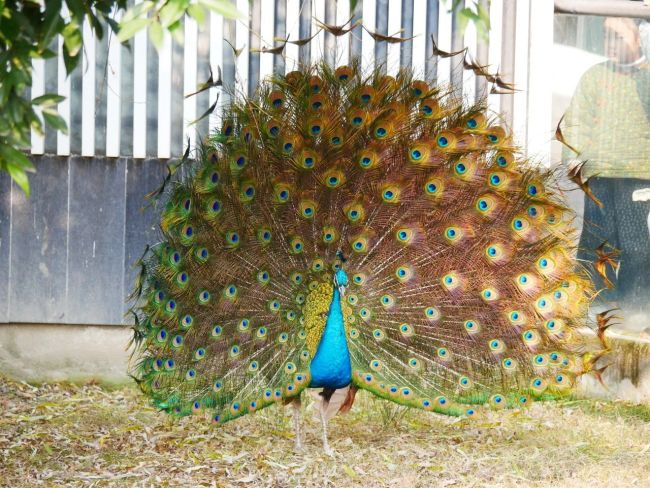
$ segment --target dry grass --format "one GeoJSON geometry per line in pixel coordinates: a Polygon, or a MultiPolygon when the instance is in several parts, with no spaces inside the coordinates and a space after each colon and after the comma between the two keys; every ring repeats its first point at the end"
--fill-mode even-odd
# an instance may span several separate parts
{"type": "Polygon", "coordinates": [[[305,451],[294,454],[291,419],[276,406],[218,429],[190,417],[176,421],[147,407],[144,399],[131,387],[112,389],[91,385],[48,384],[37,387],[0,379],[0,485],[13,487],[30,486],[390,486],[401,487],[470,486],[650,486],[650,408],[589,400],[532,406],[530,410],[498,412],[475,423],[397,408],[362,395],[350,414],[331,420],[331,443],[337,453],[333,460],[321,453],[319,423],[305,414],[305,451]]]}

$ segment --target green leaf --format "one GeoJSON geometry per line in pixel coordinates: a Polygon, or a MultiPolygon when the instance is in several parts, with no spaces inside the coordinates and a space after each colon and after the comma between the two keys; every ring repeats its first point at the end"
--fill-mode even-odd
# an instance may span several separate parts
{"type": "Polygon", "coordinates": [[[179,20],[167,28],[172,37],[177,43],[182,45],[184,42],[184,27],[182,22],[179,20]]]}
{"type": "Polygon", "coordinates": [[[349,3],[349,10],[351,14],[355,9],[358,3],[358,0],[350,0],[349,3]]]}
{"type": "Polygon", "coordinates": [[[198,3],[205,6],[210,10],[216,13],[221,15],[226,18],[231,18],[235,19],[240,18],[245,18],[244,14],[237,10],[236,6],[228,0],[198,0],[198,3]]]}
{"type": "Polygon", "coordinates": [[[46,123],[53,128],[67,134],[68,130],[67,125],[64,119],[59,115],[57,111],[51,108],[47,108],[42,111],[43,117],[46,123]]]}
{"type": "Polygon", "coordinates": [[[25,153],[22,152],[7,144],[0,143],[0,157],[5,165],[11,165],[19,169],[24,172],[28,171],[30,172],[34,172],[35,168],[25,153]]]}
{"type": "Polygon", "coordinates": [[[67,74],[70,74],[78,65],[81,58],[81,51],[74,56],[69,55],[69,53],[64,48],[63,54],[64,62],[67,74]]]}
{"type": "Polygon", "coordinates": [[[23,191],[28,198],[30,195],[30,190],[28,177],[26,172],[22,169],[7,162],[6,165],[7,170],[11,177],[16,183],[23,191]]]}
{"type": "Polygon", "coordinates": [[[153,22],[149,29],[149,36],[152,43],[158,52],[162,47],[164,36],[164,32],[161,25],[157,22],[153,22]]]}
{"type": "Polygon", "coordinates": [[[82,34],[80,29],[78,25],[74,22],[69,22],[64,28],[62,32],[63,37],[65,46],[70,56],[75,56],[80,50],[82,46],[83,42],[82,34]]]}
{"type": "Polygon", "coordinates": [[[120,43],[122,43],[128,40],[153,21],[152,19],[144,18],[136,18],[126,23],[120,23],[120,29],[117,36],[120,43]]]}
{"type": "Polygon", "coordinates": [[[139,18],[146,17],[147,12],[156,4],[152,1],[144,1],[144,2],[137,4],[126,12],[122,18],[121,23],[127,23],[134,19],[139,18]]]}
{"type": "Polygon", "coordinates": [[[205,22],[205,18],[206,14],[205,8],[198,4],[191,4],[187,9],[187,13],[196,21],[199,26],[203,26],[205,22]]]}
{"type": "Polygon", "coordinates": [[[168,0],[164,6],[160,9],[159,16],[161,25],[167,28],[174,24],[182,18],[189,5],[189,0],[168,0]]]}
{"type": "Polygon", "coordinates": [[[49,107],[60,103],[66,99],[63,95],[53,94],[45,94],[41,96],[35,98],[30,102],[34,105],[37,105],[43,107],[49,107]]]}

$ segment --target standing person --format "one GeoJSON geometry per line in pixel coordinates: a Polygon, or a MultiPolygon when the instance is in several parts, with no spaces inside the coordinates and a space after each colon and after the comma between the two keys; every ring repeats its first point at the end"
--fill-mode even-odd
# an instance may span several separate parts
{"type": "MultiPolygon", "coordinates": [[[[594,249],[604,241],[621,251],[618,273],[608,270],[608,275],[615,284],[615,289],[603,292],[602,298],[631,309],[650,308],[650,235],[648,224],[650,201],[639,201],[639,190],[650,187],[650,68],[641,48],[641,39],[637,23],[629,18],[607,18],[604,23],[605,35],[605,51],[608,61],[592,66],[581,78],[564,119],[562,130],[567,142],[579,151],[573,162],[585,161],[585,177],[592,176],[589,184],[595,195],[603,204],[602,209],[585,195],[584,218],[585,223],[580,240],[578,258],[592,261],[595,259],[594,249]]],[[[594,277],[597,287],[602,288],[604,284],[600,277],[594,277]]]]}

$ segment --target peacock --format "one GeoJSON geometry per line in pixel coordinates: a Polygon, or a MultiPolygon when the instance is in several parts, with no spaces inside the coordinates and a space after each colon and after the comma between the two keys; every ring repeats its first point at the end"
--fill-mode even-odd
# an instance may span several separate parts
{"type": "Polygon", "coordinates": [[[365,75],[359,65],[332,67],[322,63],[265,80],[252,98],[233,98],[223,112],[219,130],[200,144],[182,179],[166,187],[160,225],[161,241],[145,252],[134,312],[136,348],[132,374],[156,407],[174,415],[197,415],[219,425],[278,403],[295,407],[296,448],[301,446],[301,393],[314,388],[323,429],[323,449],[330,454],[326,430],[328,418],[351,409],[358,389],[400,405],[454,416],[477,417],[490,408],[520,407],[570,392],[579,376],[593,369],[598,356],[579,330],[589,325],[587,310],[595,293],[587,271],[575,258],[574,214],[565,204],[555,172],[525,159],[497,115],[489,115],[484,102],[471,104],[454,96],[453,92],[418,79],[406,69],[391,77],[377,70],[365,75]]]}

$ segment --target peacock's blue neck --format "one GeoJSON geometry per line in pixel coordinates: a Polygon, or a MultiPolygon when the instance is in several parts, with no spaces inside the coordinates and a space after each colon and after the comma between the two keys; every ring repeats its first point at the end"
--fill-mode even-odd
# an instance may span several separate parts
{"type": "Polygon", "coordinates": [[[325,328],[315,355],[311,362],[310,368],[311,376],[310,387],[321,387],[335,389],[347,386],[351,381],[351,365],[345,330],[343,313],[340,301],[341,297],[338,289],[335,285],[330,305],[325,328]]]}

